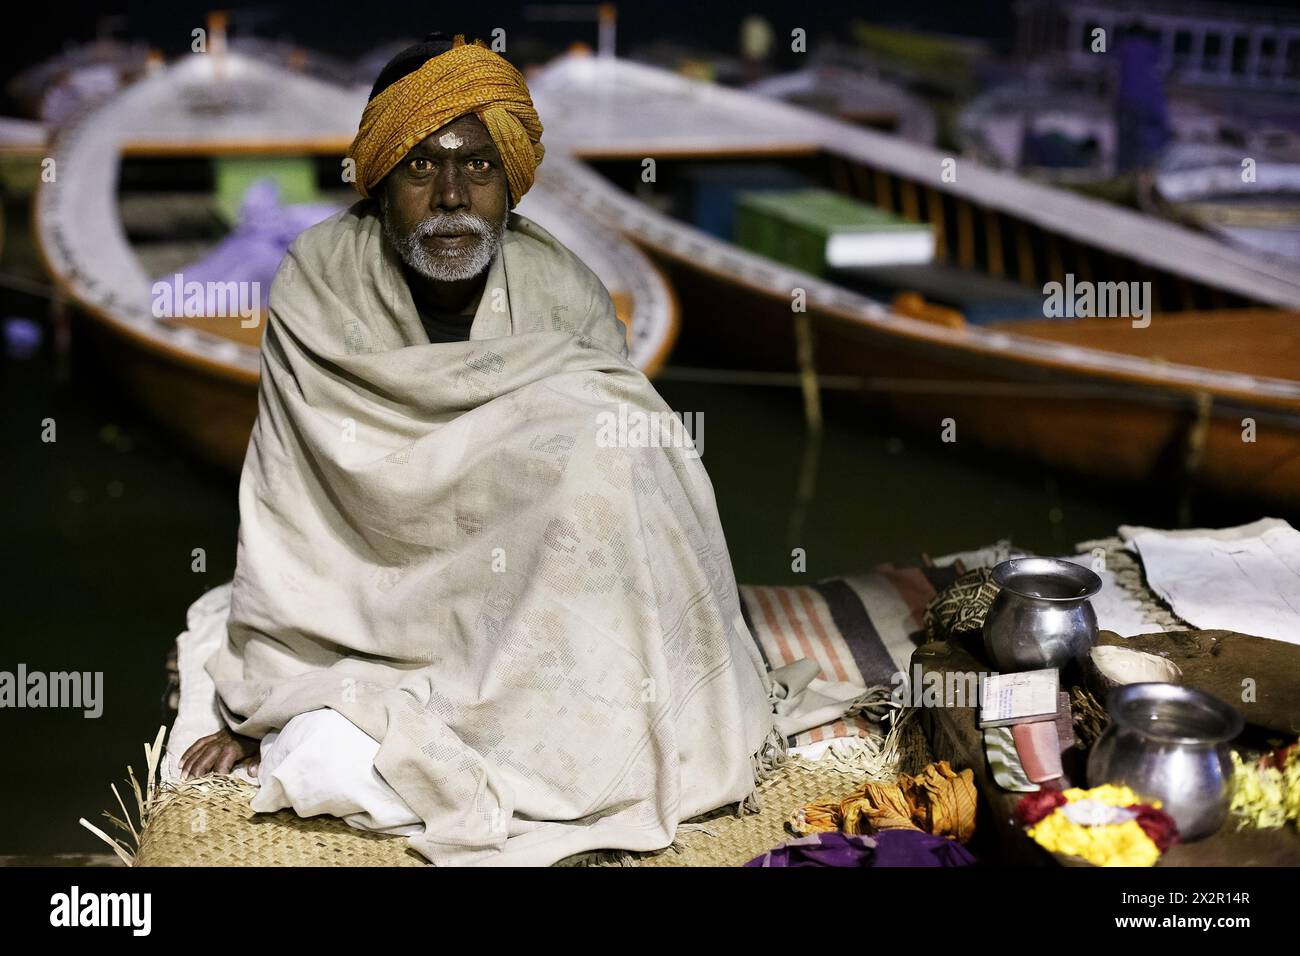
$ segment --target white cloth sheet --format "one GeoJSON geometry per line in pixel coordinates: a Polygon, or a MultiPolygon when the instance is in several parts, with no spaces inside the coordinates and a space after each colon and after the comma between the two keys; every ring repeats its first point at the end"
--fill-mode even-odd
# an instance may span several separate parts
{"type": "Polygon", "coordinates": [[[1141,557],[1149,585],[1182,618],[1197,629],[1224,629],[1300,645],[1300,532],[1278,519],[1266,519],[1238,528],[1216,530],[1200,529],[1170,532],[1122,526],[1121,533],[1141,557]]]}
{"type": "Polygon", "coordinates": [[[1098,629],[1110,631],[1124,637],[1128,637],[1160,631],[1161,627],[1148,621],[1137,598],[1120,586],[1111,570],[1094,568],[1094,557],[1090,554],[1062,556],[1067,560],[1093,570],[1102,579],[1102,590],[1089,600],[1098,619],[1098,629]]]}

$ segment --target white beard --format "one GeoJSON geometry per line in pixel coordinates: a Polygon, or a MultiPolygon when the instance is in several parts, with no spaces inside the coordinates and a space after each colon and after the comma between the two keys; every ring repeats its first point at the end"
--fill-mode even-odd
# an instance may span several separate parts
{"type": "Polygon", "coordinates": [[[419,223],[405,236],[400,236],[390,222],[387,202],[381,204],[383,231],[406,265],[417,273],[433,281],[448,282],[472,279],[488,268],[501,246],[507,229],[506,218],[495,231],[485,218],[466,212],[460,212],[431,215],[419,223]],[[477,238],[465,248],[431,253],[420,240],[432,235],[457,233],[472,234],[477,238]]]}

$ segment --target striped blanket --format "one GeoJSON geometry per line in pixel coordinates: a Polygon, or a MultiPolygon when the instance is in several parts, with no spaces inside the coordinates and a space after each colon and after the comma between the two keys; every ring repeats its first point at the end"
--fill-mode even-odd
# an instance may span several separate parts
{"type": "MultiPolygon", "coordinates": [[[[912,652],[922,640],[924,611],[929,600],[966,570],[964,563],[958,560],[946,566],[897,567],[886,565],[865,573],[798,586],[739,585],[743,615],[769,668],[775,669],[801,658],[812,658],[821,665],[821,679],[871,686],[893,684],[893,675],[908,668],[912,652]]],[[[842,737],[872,736],[879,729],[862,717],[853,716],[813,728],[788,739],[791,747],[842,737]]]]}

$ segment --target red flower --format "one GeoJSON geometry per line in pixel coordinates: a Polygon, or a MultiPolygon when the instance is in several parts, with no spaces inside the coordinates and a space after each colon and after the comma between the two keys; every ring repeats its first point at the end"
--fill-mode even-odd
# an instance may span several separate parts
{"type": "Polygon", "coordinates": [[[1273,769],[1284,770],[1290,753],[1297,745],[1293,743],[1279,748],[1263,755],[1259,761],[1260,767],[1266,769],[1271,768],[1273,769]]]}
{"type": "Polygon", "coordinates": [[[1168,848],[1179,841],[1176,825],[1172,818],[1165,812],[1147,804],[1134,804],[1127,808],[1138,814],[1136,822],[1161,853],[1167,852],[1168,848]]]}
{"type": "Polygon", "coordinates": [[[1033,826],[1051,813],[1057,808],[1067,803],[1067,799],[1061,791],[1045,789],[1027,794],[1020,800],[1015,809],[1014,813],[1017,820],[1021,825],[1026,827],[1033,826]]]}

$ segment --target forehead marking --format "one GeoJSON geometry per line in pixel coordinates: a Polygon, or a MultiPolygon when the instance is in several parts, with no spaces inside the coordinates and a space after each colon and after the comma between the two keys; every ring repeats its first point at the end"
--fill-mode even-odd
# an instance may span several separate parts
{"type": "Polygon", "coordinates": [[[457,149],[464,145],[464,139],[455,133],[450,131],[443,134],[438,138],[438,142],[443,148],[451,150],[457,149]]]}

